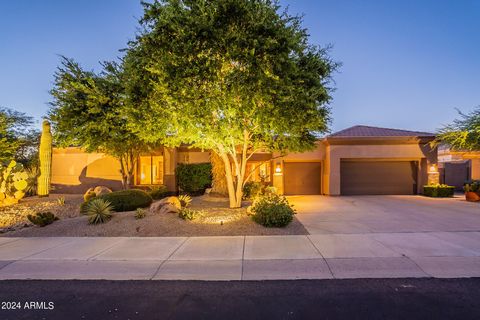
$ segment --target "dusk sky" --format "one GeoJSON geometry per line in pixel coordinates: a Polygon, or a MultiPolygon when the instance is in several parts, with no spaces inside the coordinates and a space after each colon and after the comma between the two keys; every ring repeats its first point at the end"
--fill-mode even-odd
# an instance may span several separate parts
{"type": "MultiPolygon", "coordinates": [[[[344,64],[334,76],[336,91],[331,105],[333,112],[332,132],[357,124],[427,131],[434,131],[457,116],[455,107],[467,112],[480,104],[480,0],[440,1],[403,1],[308,1],[282,0],[282,5],[289,5],[289,13],[304,14],[304,24],[311,36],[311,43],[321,45],[332,44],[331,57],[344,64]]],[[[60,54],[74,58],[86,69],[98,68],[98,62],[113,59],[121,54],[118,50],[125,47],[128,40],[133,38],[143,10],[138,0],[14,1],[0,0],[0,106],[13,108],[41,119],[48,109],[49,93],[60,54]]]]}

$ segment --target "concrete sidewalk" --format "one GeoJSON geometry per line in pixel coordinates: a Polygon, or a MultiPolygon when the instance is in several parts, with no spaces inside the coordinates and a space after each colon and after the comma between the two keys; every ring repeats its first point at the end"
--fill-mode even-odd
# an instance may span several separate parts
{"type": "Polygon", "coordinates": [[[0,279],[98,279],[121,280],[244,280],[299,279],[363,278],[434,277],[480,277],[480,232],[423,232],[417,233],[328,234],[301,236],[262,236],[127,238],[118,237],[78,238],[0,238],[0,279]]]}

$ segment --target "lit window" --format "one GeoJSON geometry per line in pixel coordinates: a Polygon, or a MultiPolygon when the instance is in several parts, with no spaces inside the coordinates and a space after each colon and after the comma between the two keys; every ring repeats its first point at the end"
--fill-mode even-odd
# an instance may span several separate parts
{"type": "Polygon", "coordinates": [[[256,170],[250,175],[249,181],[264,182],[270,182],[271,170],[270,162],[264,162],[266,163],[258,162],[248,162],[246,168],[246,172],[247,176],[252,170],[256,170]]]}
{"type": "Polygon", "coordinates": [[[144,185],[150,185],[163,184],[163,156],[151,155],[146,156],[140,156],[139,159],[137,168],[138,168],[137,180],[137,184],[144,185]]]}

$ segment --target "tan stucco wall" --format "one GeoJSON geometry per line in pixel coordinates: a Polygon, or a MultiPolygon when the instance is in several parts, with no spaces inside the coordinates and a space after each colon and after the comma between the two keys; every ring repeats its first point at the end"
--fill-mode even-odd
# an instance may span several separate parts
{"type": "Polygon", "coordinates": [[[423,144],[404,144],[382,145],[331,145],[327,146],[327,153],[326,164],[324,174],[326,175],[324,185],[324,194],[335,195],[340,195],[340,163],[341,159],[365,159],[388,160],[406,160],[419,161],[419,171],[418,184],[419,188],[418,192],[422,192],[422,186],[427,183],[427,176],[428,166],[437,163],[437,157],[436,150],[431,151],[430,147],[423,144]]]}
{"type": "Polygon", "coordinates": [[[196,151],[181,151],[183,152],[178,152],[178,163],[188,163],[192,164],[199,163],[206,163],[210,162],[210,153],[208,152],[196,151]]]}
{"type": "Polygon", "coordinates": [[[52,155],[52,178],[51,182],[54,187],[54,191],[69,193],[83,192],[87,189],[92,186],[104,185],[116,189],[121,188],[121,181],[120,166],[118,162],[115,158],[99,153],[87,153],[77,148],[68,148],[62,149],[54,148],[52,155]]]}

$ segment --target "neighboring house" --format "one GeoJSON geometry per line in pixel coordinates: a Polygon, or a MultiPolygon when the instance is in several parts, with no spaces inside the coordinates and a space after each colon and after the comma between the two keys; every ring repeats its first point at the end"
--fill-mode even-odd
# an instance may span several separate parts
{"type": "Polygon", "coordinates": [[[480,152],[470,151],[453,151],[446,145],[441,145],[438,149],[438,158],[440,175],[440,179],[442,183],[448,184],[456,187],[456,190],[461,191],[465,182],[468,180],[480,180],[480,152]]]}
{"type": "MultiPolygon", "coordinates": [[[[429,133],[364,126],[354,126],[328,136],[318,141],[315,150],[302,153],[291,153],[283,157],[278,154],[264,153],[255,154],[248,163],[249,170],[257,168],[251,179],[255,181],[263,180],[276,187],[281,194],[290,195],[319,194],[336,195],[377,194],[414,194],[421,193],[425,184],[438,182],[439,176],[437,168],[437,148],[431,148],[429,143],[435,138],[433,134],[429,133]]],[[[54,149],[52,164],[52,182],[57,192],[82,192],[91,186],[105,185],[115,189],[121,188],[121,178],[119,172],[119,166],[115,159],[101,154],[84,153],[78,148],[54,149]]],[[[209,161],[209,152],[185,147],[175,148],[163,148],[152,154],[144,155],[139,158],[135,178],[135,185],[142,186],[164,184],[172,191],[176,191],[175,168],[179,163],[200,163],[209,161]]]]}

